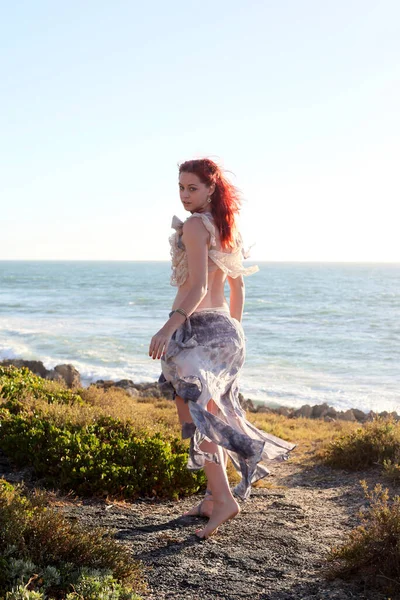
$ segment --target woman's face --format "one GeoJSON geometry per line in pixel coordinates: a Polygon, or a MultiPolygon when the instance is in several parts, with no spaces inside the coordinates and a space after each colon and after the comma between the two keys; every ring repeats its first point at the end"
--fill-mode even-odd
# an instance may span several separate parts
{"type": "Polygon", "coordinates": [[[215,185],[213,184],[209,187],[205,184],[201,182],[197,175],[192,173],[182,172],[179,177],[179,182],[180,198],[184,208],[192,213],[197,212],[202,212],[211,211],[212,201],[210,204],[206,199],[211,196],[215,189],[215,185]]]}

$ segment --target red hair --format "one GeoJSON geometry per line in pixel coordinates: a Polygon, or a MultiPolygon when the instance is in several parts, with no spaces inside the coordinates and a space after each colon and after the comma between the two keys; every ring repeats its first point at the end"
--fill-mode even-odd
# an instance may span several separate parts
{"type": "Polygon", "coordinates": [[[219,230],[222,248],[235,248],[235,243],[236,223],[235,216],[239,211],[242,203],[239,190],[225,177],[220,166],[210,159],[205,158],[201,159],[195,159],[184,162],[179,165],[179,174],[183,172],[190,173],[194,173],[199,178],[201,182],[209,187],[215,183],[215,190],[211,196],[210,208],[216,225],[219,230]]]}

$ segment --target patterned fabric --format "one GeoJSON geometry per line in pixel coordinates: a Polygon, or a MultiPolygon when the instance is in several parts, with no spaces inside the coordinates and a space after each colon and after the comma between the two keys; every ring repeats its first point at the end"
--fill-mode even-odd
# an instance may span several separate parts
{"type": "MultiPolygon", "coordinates": [[[[211,213],[198,213],[194,212],[188,219],[195,218],[200,218],[210,235],[208,255],[208,271],[210,272],[219,268],[229,276],[235,278],[241,275],[251,275],[259,270],[259,266],[253,266],[245,268],[242,263],[243,258],[248,258],[249,252],[244,250],[241,234],[239,232],[236,239],[237,245],[236,249],[230,252],[225,252],[218,248],[216,236],[216,228],[213,222],[213,217],[211,213]]],[[[185,282],[188,276],[188,265],[186,251],[185,247],[182,241],[183,222],[174,214],[172,221],[171,226],[176,231],[169,237],[171,259],[172,261],[172,272],[170,282],[172,286],[180,286],[185,282]]]]}
{"type": "Polygon", "coordinates": [[[296,445],[265,432],[259,430],[247,420],[239,401],[238,377],[245,358],[245,337],[241,323],[229,315],[229,311],[222,307],[222,309],[209,308],[196,311],[175,331],[161,360],[162,373],[159,379],[161,390],[166,386],[172,387],[175,393],[184,399],[188,404],[193,423],[184,423],[182,427],[182,438],[190,438],[188,468],[194,470],[202,468],[206,460],[218,462],[217,454],[212,455],[204,452],[199,448],[205,437],[221,446],[226,450],[236,469],[241,475],[241,482],[232,490],[242,499],[248,498],[251,490],[251,484],[269,474],[265,462],[272,460],[285,460],[296,445]],[[218,414],[214,415],[207,411],[207,404],[212,398],[218,407],[218,414]]]}

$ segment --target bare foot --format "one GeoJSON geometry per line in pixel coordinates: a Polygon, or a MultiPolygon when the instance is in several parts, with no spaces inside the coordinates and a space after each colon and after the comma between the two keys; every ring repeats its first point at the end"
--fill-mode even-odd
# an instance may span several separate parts
{"type": "Polygon", "coordinates": [[[213,509],[213,499],[210,491],[207,490],[205,496],[201,502],[182,515],[185,516],[209,517],[210,517],[212,513],[213,509]]]}
{"type": "Polygon", "coordinates": [[[230,519],[236,516],[240,511],[239,505],[233,497],[225,502],[221,503],[215,502],[212,514],[206,526],[200,530],[196,530],[196,535],[201,539],[206,539],[215,533],[220,525],[230,519]]]}

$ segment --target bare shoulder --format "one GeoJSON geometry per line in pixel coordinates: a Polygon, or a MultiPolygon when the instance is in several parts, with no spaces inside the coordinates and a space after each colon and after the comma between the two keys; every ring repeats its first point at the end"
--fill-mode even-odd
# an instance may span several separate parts
{"type": "Polygon", "coordinates": [[[183,233],[191,237],[196,237],[202,239],[208,239],[209,233],[206,228],[201,218],[194,218],[191,216],[183,223],[183,233]]]}

